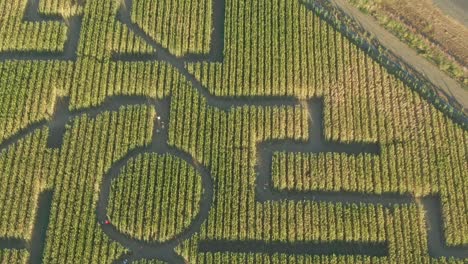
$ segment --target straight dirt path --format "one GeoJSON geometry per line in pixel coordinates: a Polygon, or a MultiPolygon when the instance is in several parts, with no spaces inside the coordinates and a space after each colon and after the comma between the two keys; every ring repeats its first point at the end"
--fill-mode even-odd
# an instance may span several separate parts
{"type": "Polygon", "coordinates": [[[377,38],[382,45],[388,49],[402,60],[424,75],[431,82],[436,86],[437,92],[447,99],[451,105],[459,107],[462,111],[466,113],[468,109],[468,91],[463,89],[461,85],[424,58],[418,55],[417,52],[405,44],[381,26],[371,17],[363,13],[355,7],[350,4],[347,0],[329,0],[357,22],[367,31],[377,38]]]}

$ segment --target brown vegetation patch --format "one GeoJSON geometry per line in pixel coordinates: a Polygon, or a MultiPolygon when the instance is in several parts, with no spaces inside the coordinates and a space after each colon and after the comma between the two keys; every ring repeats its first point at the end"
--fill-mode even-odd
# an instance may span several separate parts
{"type": "Polygon", "coordinates": [[[393,18],[401,21],[410,27],[416,33],[420,33],[445,52],[453,57],[465,67],[468,65],[468,29],[452,18],[446,15],[429,0],[408,0],[404,1],[388,0],[382,1],[384,10],[388,12],[393,18]]]}

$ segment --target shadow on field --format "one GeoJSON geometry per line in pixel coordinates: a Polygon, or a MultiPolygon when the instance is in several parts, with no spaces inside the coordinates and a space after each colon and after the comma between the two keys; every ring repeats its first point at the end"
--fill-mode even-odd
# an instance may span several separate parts
{"type": "MultiPolygon", "coordinates": [[[[117,111],[120,107],[128,105],[148,105],[155,108],[162,120],[155,120],[151,145],[131,150],[126,156],[115,163],[103,179],[96,210],[96,220],[101,222],[107,219],[107,208],[112,179],[116,178],[129,160],[143,153],[157,153],[177,156],[195,168],[202,175],[203,192],[199,213],[188,229],[174,239],[164,243],[153,243],[140,241],[124,235],[111,225],[102,225],[103,230],[108,237],[129,249],[132,254],[121,257],[130,261],[146,258],[156,258],[172,263],[184,263],[184,259],[175,252],[174,248],[197,232],[208,217],[213,199],[213,181],[209,168],[204,168],[189,154],[168,144],[168,131],[170,116],[171,98],[155,100],[137,96],[114,96],[108,98],[98,107],[75,111],[69,111],[69,98],[61,98],[56,105],[55,114],[50,122],[40,122],[25,129],[0,145],[0,150],[5,150],[22,138],[45,126],[49,126],[48,148],[61,148],[67,125],[75,118],[84,114],[92,118],[105,111],[117,111]],[[162,122],[166,124],[163,129],[162,122]]],[[[309,101],[310,125],[309,138],[307,142],[288,140],[262,142],[257,145],[258,159],[257,163],[256,198],[258,202],[289,200],[322,201],[347,204],[352,203],[382,205],[391,209],[394,204],[413,204],[418,202],[411,196],[389,193],[380,194],[339,192],[307,191],[299,192],[274,190],[271,183],[272,165],[272,157],[274,152],[309,153],[330,152],[357,155],[365,153],[373,155],[380,155],[380,146],[375,143],[344,143],[327,141],[323,134],[323,99],[316,98],[309,101]]],[[[157,51],[155,57],[149,58],[167,62],[176,68],[199,94],[206,99],[207,105],[225,111],[230,111],[234,108],[247,105],[260,107],[299,106],[300,102],[294,97],[239,97],[233,98],[213,96],[187,69],[185,63],[192,60],[222,61],[222,52],[224,44],[224,27],[219,25],[224,19],[225,1],[214,0],[214,19],[215,29],[212,34],[212,49],[209,55],[189,55],[185,58],[178,58],[153,40],[140,28],[130,20],[131,0],[124,0],[128,7],[120,12],[119,19],[157,51]]],[[[352,254],[376,256],[384,256],[388,254],[388,245],[384,243],[366,243],[360,242],[290,243],[254,241],[200,241],[199,250],[203,252],[245,252],[309,254],[352,254]]],[[[464,247],[457,248],[447,247],[444,240],[440,197],[426,197],[421,199],[426,212],[429,252],[434,257],[441,256],[463,258],[468,257],[468,250],[464,247]]],[[[26,248],[30,250],[31,258],[41,259],[45,238],[44,229],[35,227],[30,249],[25,241],[18,239],[0,239],[0,248],[26,248]]],[[[52,192],[46,192],[40,198],[38,215],[36,226],[47,226],[52,192]]],[[[78,43],[80,18],[75,18],[77,22],[69,24],[69,43],[78,43]]],[[[75,58],[77,44],[70,44],[70,50],[61,55],[63,59],[75,58]]],[[[23,59],[56,59],[50,54],[37,55],[27,54],[23,59]]],[[[0,60],[23,58],[16,53],[9,55],[2,52],[0,60]]],[[[36,21],[41,18],[37,13],[26,11],[26,18],[36,21]]],[[[37,10],[37,0],[31,0],[32,10],[37,10]]]]}
{"type": "MultiPolygon", "coordinates": [[[[49,60],[68,61],[76,61],[77,57],[77,50],[79,42],[82,19],[82,16],[73,16],[66,19],[58,15],[46,15],[39,13],[39,0],[28,0],[23,17],[23,22],[46,22],[51,21],[62,22],[68,27],[67,34],[67,39],[64,44],[63,51],[52,52],[46,51],[34,52],[36,51],[26,51],[0,52],[0,61],[13,60],[26,60],[45,61],[49,60]]],[[[78,4],[82,3],[85,0],[78,0],[78,4]]]]}
{"type": "Polygon", "coordinates": [[[46,233],[49,222],[49,218],[53,196],[53,192],[49,190],[45,190],[39,195],[34,227],[33,226],[31,241],[26,241],[22,239],[13,238],[11,239],[4,239],[0,238],[0,249],[7,249],[20,250],[24,249],[28,250],[30,254],[29,264],[41,264],[46,238],[46,233]]]}

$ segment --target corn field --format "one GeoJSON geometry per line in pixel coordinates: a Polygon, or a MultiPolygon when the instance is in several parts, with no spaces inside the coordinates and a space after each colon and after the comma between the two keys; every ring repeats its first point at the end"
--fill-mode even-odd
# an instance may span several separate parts
{"type": "Polygon", "coordinates": [[[159,0],[0,0],[0,263],[266,263],[467,263],[468,256],[468,124],[454,119],[421,93],[417,88],[370,55],[367,49],[330,21],[333,16],[316,6],[297,0],[159,0]],[[213,60],[213,49],[222,44],[222,61],[213,60]],[[51,194],[50,206],[43,205],[40,198],[46,192],[51,194]],[[67,101],[65,110],[58,106],[67,101]]]}

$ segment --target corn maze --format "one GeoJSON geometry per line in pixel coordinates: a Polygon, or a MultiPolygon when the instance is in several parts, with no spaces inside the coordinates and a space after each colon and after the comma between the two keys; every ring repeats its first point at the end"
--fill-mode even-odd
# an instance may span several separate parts
{"type": "Polygon", "coordinates": [[[138,264],[193,263],[468,263],[468,122],[455,120],[368,53],[366,48],[349,38],[313,0],[0,0],[0,263],[134,263],[138,264]]]}

